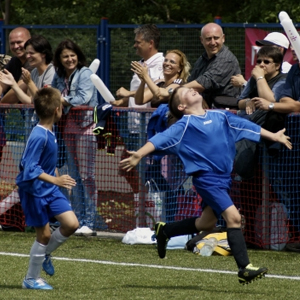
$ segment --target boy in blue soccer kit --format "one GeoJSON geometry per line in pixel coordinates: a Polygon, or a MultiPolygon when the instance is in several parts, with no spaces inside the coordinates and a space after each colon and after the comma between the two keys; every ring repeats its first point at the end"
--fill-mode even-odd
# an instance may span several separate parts
{"type": "Polygon", "coordinates": [[[225,219],[227,227],[227,236],[229,245],[238,267],[238,277],[240,283],[245,284],[263,276],[267,272],[267,268],[258,268],[250,264],[245,241],[241,229],[241,217],[229,195],[231,183],[231,173],[236,150],[235,143],[244,138],[257,142],[262,138],[282,143],[288,148],[292,148],[289,138],[284,135],[285,129],[276,133],[272,133],[251,122],[224,110],[203,110],[202,105],[203,97],[194,90],[182,86],[175,89],[169,101],[170,112],[179,120],[165,131],[154,136],[141,148],[137,151],[128,152],[130,157],[120,162],[120,167],[129,171],[138,164],[141,159],[152,152],[168,154],[176,154],[181,160],[188,175],[193,176],[193,184],[202,198],[203,211],[201,216],[167,224],[159,221],[155,226],[158,253],[161,259],[165,257],[167,241],[172,237],[181,235],[192,234],[202,231],[209,231],[213,229],[220,215],[225,219]]]}
{"type": "Polygon", "coordinates": [[[26,144],[21,160],[19,168],[20,172],[16,178],[16,182],[19,188],[20,201],[24,212],[26,224],[35,228],[36,234],[36,239],[31,248],[29,266],[27,273],[23,282],[22,287],[28,289],[38,289],[49,290],[53,288],[45,280],[40,277],[42,267],[47,274],[51,276],[54,274],[54,268],[52,264],[50,254],[55,250],[73,234],[79,226],[77,218],[73,212],[69,202],[59,189],[60,186],[69,189],[76,185],[76,181],[68,175],[59,176],[56,169],[58,147],[56,138],[53,132],[53,125],[61,118],[62,110],[61,95],[59,91],[53,88],[49,87],[38,90],[34,98],[34,104],[36,112],[39,118],[39,123],[33,129],[26,144]],[[49,224],[49,220],[54,217],[62,224],[51,234],[49,224]]]}

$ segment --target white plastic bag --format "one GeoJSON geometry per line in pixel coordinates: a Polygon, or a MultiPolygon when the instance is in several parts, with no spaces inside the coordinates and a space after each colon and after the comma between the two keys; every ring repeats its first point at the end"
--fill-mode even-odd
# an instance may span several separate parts
{"type": "MultiPolygon", "coordinates": [[[[145,201],[145,210],[146,226],[152,229],[154,229],[155,224],[160,221],[164,221],[165,219],[165,213],[164,204],[165,192],[161,192],[158,187],[154,179],[151,179],[146,182],[145,186],[147,187],[148,191],[145,201]]],[[[135,210],[136,222],[137,228],[139,225],[139,204],[137,200],[135,203],[135,210]]]]}
{"type": "Polygon", "coordinates": [[[154,244],[156,243],[156,239],[152,240],[152,236],[154,235],[154,231],[153,231],[149,228],[145,228],[139,227],[135,229],[127,232],[123,238],[122,241],[122,243],[133,245],[131,244],[154,244]]]}
{"type": "Polygon", "coordinates": [[[160,221],[163,219],[164,205],[165,192],[161,192],[158,187],[156,183],[153,179],[151,179],[146,182],[146,187],[148,187],[148,193],[147,200],[150,205],[149,204],[149,209],[145,209],[150,212],[154,218],[156,222],[160,221]]]}

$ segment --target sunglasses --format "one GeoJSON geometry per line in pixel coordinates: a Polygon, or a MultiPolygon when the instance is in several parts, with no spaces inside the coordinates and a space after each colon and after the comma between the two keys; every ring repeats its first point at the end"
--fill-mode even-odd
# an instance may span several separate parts
{"type": "Polygon", "coordinates": [[[262,62],[266,65],[270,64],[271,63],[275,63],[271,61],[266,59],[265,60],[259,59],[257,59],[256,64],[261,64],[262,62]]]}

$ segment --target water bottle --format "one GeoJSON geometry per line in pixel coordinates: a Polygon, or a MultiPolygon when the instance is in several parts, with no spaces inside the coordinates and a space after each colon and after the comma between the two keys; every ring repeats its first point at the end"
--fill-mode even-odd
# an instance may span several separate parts
{"type": "Polygon", "coordinates": [[[211,256],[214,250],[217,245],[218,242],[216,238],[212,237],[208,239],[207,239],[204,244],[200,251],[200,255],[203,256],[211,256]]]}
{"type": "Polygon", "coordinates": [[[135,194],[134,195],[134,213],[136,220],[136,227],[139,227],[139,217],[140,219],[139,210],[139,193],[135,194]]]}

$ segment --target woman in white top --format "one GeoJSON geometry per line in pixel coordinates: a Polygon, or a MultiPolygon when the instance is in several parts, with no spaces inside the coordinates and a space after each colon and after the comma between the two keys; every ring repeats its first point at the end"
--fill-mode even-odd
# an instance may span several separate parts
{"type": "MultiPolygon", "coordinates": [[[[54,75],[55,74],[55,70],[51,62],[53,57],[52,47],[45,37],[37,35],[32,37],[26,42],[24,46],[26,50],[26,54],[27,58],[29,64],[34,68],[31,73],[26,69],[22,68],[22,79],[27,89],[27,95],[23,90],[17,83],[10,72],[6,70],[0,73],[0,81],[5,84],[10,85],[12,89],[16,94],[20,102],[26,104],[31,104],[33,97],[37,90],[45,86],[50,86],[54,75]]],[[[7,103],[4,98],[0,101],[3,103],[7,103]]]]}

